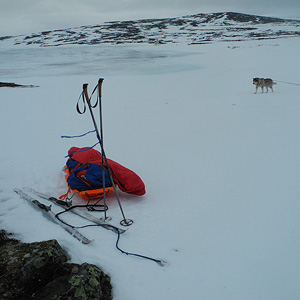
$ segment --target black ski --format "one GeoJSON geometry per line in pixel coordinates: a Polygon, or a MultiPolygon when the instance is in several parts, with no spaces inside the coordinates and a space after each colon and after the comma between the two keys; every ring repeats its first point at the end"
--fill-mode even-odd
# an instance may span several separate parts
{"type": "Polygon", "coordinates": [[[74,228],[68,226],[61,222],[57,219],[55,213],[51,210],[51,206],[52,205],[48,206],[40,202],[39,201],[28,194],[19,189],[14,189],[15,192],[22,198],[26,200],[40,210],[41,210],[44,215],[59,225],[74,237],[80,241],[84,244],[89,244],[91,241],[74,228]]]}
{"type": "Polygon", "coordinates": [[[79,216],[96,224],[104,228],[120,234],[124,233],[126,230],[120,228],[113,225],[111,225],[92,215],[86,212],[79,209],[75,208],[70,209],[71,208],[70,204],[65,201],[60,200],[54,197],[49,196],[34,189],[25,187],[25,190],[34,194],[38,196],[43,199],[45,199],[52,202],[65,209],[69,209],[71,210],[69,211],[79,216]]]}

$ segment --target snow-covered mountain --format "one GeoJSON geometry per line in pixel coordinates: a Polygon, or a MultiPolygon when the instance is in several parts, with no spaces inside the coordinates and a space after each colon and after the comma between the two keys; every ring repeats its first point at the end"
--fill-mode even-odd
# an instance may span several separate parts
{"type": "Polygon", "coordinates": [[[101,25],[87,26],[34,33],[30,35],[8,36],[0,38],[0,42],[6,41],[15,44],[23,44],[30,45],[34,44],[42,46],[58,46],[68,44],[119,44],[142,43],[156,44],[177,43],[197,44],[208,43],[223,41],[232,41],[260,39],[271,39],[291,36],[300,37],[300,20],[290,20],[252,15],[230,12],[219,12],[221,13],[198,14],[174,18],[154,19],[147,19],[131,21],[117,21],[107,22],[101,25]]]}

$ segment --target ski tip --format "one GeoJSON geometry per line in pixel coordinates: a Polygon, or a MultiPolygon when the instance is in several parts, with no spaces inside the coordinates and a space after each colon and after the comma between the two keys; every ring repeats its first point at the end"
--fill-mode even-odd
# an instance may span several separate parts
{"type": "Polygon", "coordinates": [[[81,242],[86,245],[87,245],[93,242],[95,240],[90,240],[86,238],[81,241],[81,242]]]}

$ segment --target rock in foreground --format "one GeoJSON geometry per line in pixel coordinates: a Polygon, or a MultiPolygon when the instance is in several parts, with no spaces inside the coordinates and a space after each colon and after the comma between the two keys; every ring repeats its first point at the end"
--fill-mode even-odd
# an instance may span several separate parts
{"type": "Polygon", "coordinates": [[[1,230],[0,239],[0,295],[2,295],[2,300],[10,299],[21,300],[35,299],[42,300],[58,299],[105,300],[112,300],[110,278],[103,271],[96,266],[91,264],[85,263],[81,265],[67,263],[67,254],[61,247],[56,240],[52,240],[32,243],[23,243],[19,241],[7,238],[7,235],[1,230]]]}

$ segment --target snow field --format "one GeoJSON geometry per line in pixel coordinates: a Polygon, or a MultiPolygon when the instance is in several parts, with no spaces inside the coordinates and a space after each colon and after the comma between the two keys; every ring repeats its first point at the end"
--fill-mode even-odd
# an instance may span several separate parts
{"type": "MultiPolygon", "coordinates": [[[[14,232],[16,236],[26,242],[56,238],[68,252],[73,262],[87,262],[97,264],[111,276],[115,299],[148,299],[269,300],[295,300],[299,298],[299,201],[299,115],[300,111],[299,86],[277,82],[273,92],[254,95],[253,77],[268,77],[281,81],[299,83],[299,39],[280,39],[264,41],[222,43],[194,46],[175,45],[155,46],[121,46],[116,50],[112,47],[93,46],[85,56],[76,54],[76,47],[71,51],[74,61],[82,62],[75,66],[64,64],[60,50],[44,64],[42,55],[39,51],[36,59],[26,58],[22,63],[22,72],[18,73],[12,61],[14,71],[10,78],[1,76],[1,80],[41,86],[34,89],[14,89],[2,88],[0,92],[2,105],[1,115],[2,165],[0,201],[1,208],[0,219],[1,228],[14,232]],[[115,249],[116,235],[99,227],[87,228],[80,231],[95,241],[90,245],[82,245],[62,229],[50,222],[11,190],[15,187],[29,186],[58,197],[66,191],[62,169],[67,151],[72,146],[91,146],[97,142],[93,134],[80,139],[61,139],[60,135],[76,135],[94,129],[88,113],[79,116],[74,108],[84,83],[89,83],[90,92],[99,79],[103,76],[104,144],[107,156],[136,172],[146,182],[146,196],[135,197],[119,193],[126,217],[134,220],[134,224],[121,236],[120,247],[124,250],[167,260],[168,264],[162,268],[150,261],[123,255],[115,249]],[[111,59],[111,70],[99,59],[94,67],[85,68],[85,57],[100,55],[102,50],[125,52],[121,63],[111,59]],[[135,56],[126,55],[134,50],[135,56]]],[[[108,214],[116,226],[122,218],[115,196],[110,196],[108,214]]],[[[67,216],[69,221],[82,226],[87,223],[75,216],[67,216]]]]}

